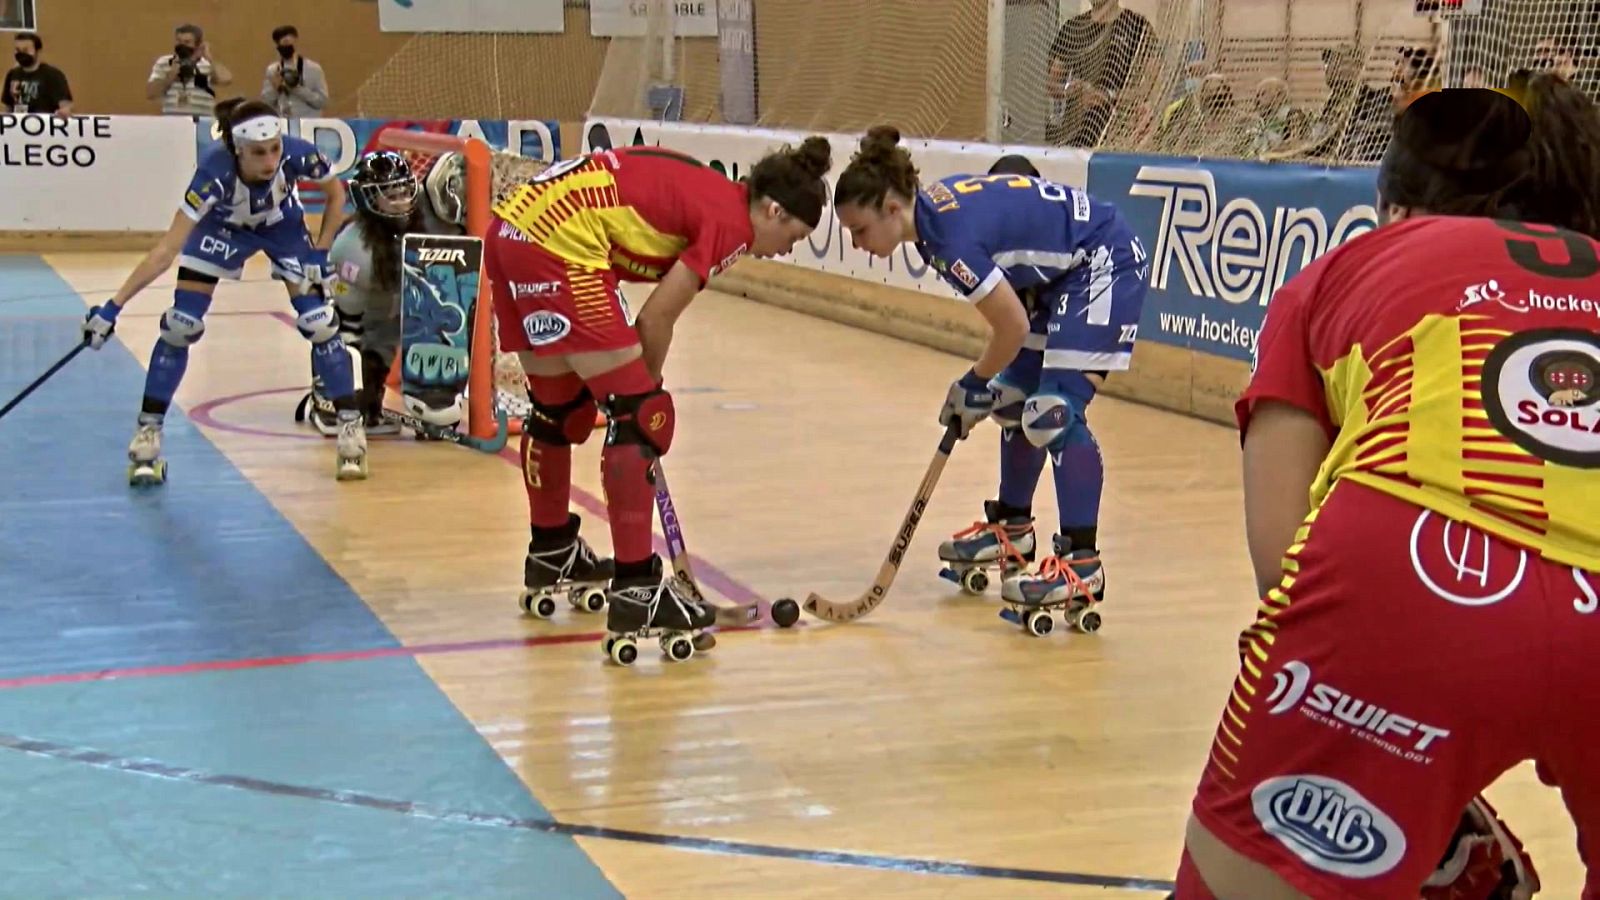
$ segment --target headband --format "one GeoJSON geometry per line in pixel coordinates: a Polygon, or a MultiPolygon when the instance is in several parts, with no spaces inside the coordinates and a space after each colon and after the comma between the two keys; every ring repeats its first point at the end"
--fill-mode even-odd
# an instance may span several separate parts
{"type": "Polygon", "coordinates": [[[232,127],[231,133],[235,140],[258,142],[266,141],[279,136],[282,132],[282,124],[278,118],[273,116],[262,116],[247,120],[232,127]]]}

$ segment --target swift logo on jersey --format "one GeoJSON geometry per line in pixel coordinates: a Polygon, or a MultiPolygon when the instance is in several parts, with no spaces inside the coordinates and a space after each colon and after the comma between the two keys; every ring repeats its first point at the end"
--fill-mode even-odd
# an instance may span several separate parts
{"type": "Polygon", "coordinates": [[[467,266],[465,250],[459,249],[433,248],[423,247],[417,249],[418,260],[424,263],[448,263],[463,267],[467,266]]]}
{"type": "Polygon", "coordinates": [[[1432,758],[1424,754],[1436,741],[1449,737],[1450,731],[1389,710],[1345,692],[1330,684],[1313,680],[1310,666],[1299,660],[1286,662],[1274,676],[1274,687],[1267,699],[1270,715],[1282,715],[1298,708],[1307,718],[1339,731],[1346,731],[1392,754],[1415,762],[1430,763],[1432,758]],[[1408,738],[1409,747],[1402,746],[1390,738],[1408,738]]]}
{"type": "Polygon", "coordinates": [[[1392,870],[1405,855],[1407,843],[1404,833],[1393,819],[1348,784],[1322,775],[1304,774],[1275,777],[1261,782],[1251,791],[1252,809],[1265,831],[1307,864],[1317,869],[1350,878],[1371,878],[1392,870]]]}
{"type": "Polygon", "coordinates": [[[1220,204],[1214,175],[1206,169],[1143,165],[1128,190],[1129,196],[1154,198],[1162,204],[1154,249],[1151,288],[1165,291],[1175,265],[1192,294],[1240,305],[1253,299],[1264,307],[1274,292],[1299,270],[1332,248],[1377,226],[1376,210],[1368,204],[1348,208],[1331,227],[1320,209],[1274,206],[1270,212],[1248,197],[1234,197],[1220,204]]]}

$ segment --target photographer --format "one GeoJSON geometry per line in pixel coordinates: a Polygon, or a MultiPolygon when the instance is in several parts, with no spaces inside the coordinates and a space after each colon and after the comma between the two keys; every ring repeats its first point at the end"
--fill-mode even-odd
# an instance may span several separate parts
{"type": "Polygon", "coordinates": [[[147,97],[152,100],[161,99],[163,115],[211,116],[216,98],[216,88],[232,84],[233,76],[229,70],[211,57],[201,29],[193,24],[184,24],[175,29],[175,44],[173,53],[158,57],[152,69],[146,88],[147,97]]]}
{"type": "Polygon", "coordinates": [[[328,88],[324,70],[319,64],[300,55],[297,50],[298,32],[294,26],[286,25],[273,30],[273,38],[280,60],[267,65],[262,91],[262,99],[278,111],[285,118],[320,116],[328,100],[328,88]]]}

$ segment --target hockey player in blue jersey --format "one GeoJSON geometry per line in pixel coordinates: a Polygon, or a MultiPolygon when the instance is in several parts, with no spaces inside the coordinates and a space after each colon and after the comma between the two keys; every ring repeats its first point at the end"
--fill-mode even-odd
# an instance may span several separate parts
{"type": "Polygon", "coordinates": [[[233,99],[215,105],[222,141],[203,153],[168,232],[137,266],[109,302],[91,308],[83,324],[85,339],[98,350],[112,334],[121,309],[176,261],[179,265],[174,304],[161,316],[160,335],[152,351],[136,433],[128,450],[130,484],[163,484],[167,467],[160,453],[163,421],[185,372],[190,349],[205,334],[204,318],[220,279],[239,280],[245,263],[259,251],[269,256],[273,277],[286,284],[300,331],[313,345],[313,363],[338,410],[336,475],[340,480],[366,478],[366,439],[356,397],[352,361],[340,338],[338,318],[325,296],[326,253],[342,223],[346,192],[324,156],[308,141],[284,134],[276,111],[262,102],[233,99]],[[328,202],[317,241],[313,244],[295,188],[301,179],[319,184],[328,202]]]}
{"type": "Polygon", "coordinates": [[[984,316],[993,332],[981,359],[951,386],[939,417],[942,424],[958,424],[964,438],[983,418],[993,416],[1002,427],[999,497],[985,504],[985,518],[940,547],[940,556],[963,587],[976,593],[987,582],[967,575],[992,566],[1006,575],[1001,596],[1023,607],[1067,606],[1069,621],[1088,631],[1098,626],[1098,616],[1084,616],[1104,596],[1105,574],[1099,558],[1097,528],[1104,473],[1100,450],[1084,414],[1108,372],[1129,368],[1148,277],[1145,251],[1117,210],[1082,191],[1042,179],[1025,158],[1010,157],[982,176],[954,176],[923,186],[896,130],[881,126],[870,131],[834,189],[837,214],[859,249],[887,258],[904,242],[913,242],[923,259],[984,316]],[[1053,463],[1061,528],[1050,554],[1031,573],[1025,568],[1035,558],[1032,501],[1047,455],[1053,463]]]}

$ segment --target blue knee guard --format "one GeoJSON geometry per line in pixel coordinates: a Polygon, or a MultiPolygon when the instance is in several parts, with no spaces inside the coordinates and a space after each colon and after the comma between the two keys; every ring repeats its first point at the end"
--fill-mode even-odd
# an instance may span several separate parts
{"type": "Polygon", "coordinates": [[[355,391],[355,374],[350,355],[339,335],[338,317],[333,307],[318,293],[293,297],[291,302],[297,314],[296,327],[312,344],[312,365],[314,374],[321,380],[328,397],[342,407],[353,407],[355,391]]]}
{"type": "Polygon", "coordinates": [[[179,288],[175,293],[174,305],[165,311],[160,322],[160,334],[151,354],[144,392],[148,408],[152,403],[163,411],[171,402],[185,374],[188,359],[189,347],[200,340],[205,330],[203,318],[212,302],[209,295],[179,288]]]}

